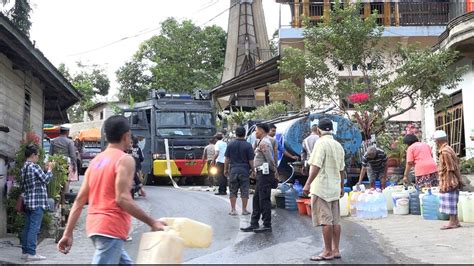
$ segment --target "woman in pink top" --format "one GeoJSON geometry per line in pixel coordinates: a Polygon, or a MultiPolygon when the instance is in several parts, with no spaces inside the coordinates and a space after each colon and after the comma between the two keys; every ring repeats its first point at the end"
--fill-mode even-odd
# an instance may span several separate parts
{"type": "Polygon", "coordinates": [[[404,183],[408,183],[408,174],[413,166],[415,169],[416,185],[419,189],[427,187],[435,187],[439,185],[439,181],[436,162],[434,160],[432,156],[432,151],[430,146],[423,142],[419,142],[418,138],[414,135],[406,135],[404,138],[404,143],[408,146],[406,158],[406,164],[404,176],[404,183]]]}

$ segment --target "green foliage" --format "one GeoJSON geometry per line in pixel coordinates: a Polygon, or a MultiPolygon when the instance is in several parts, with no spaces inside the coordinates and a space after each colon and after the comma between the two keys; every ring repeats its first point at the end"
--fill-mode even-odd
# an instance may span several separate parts
{"type": "Polygon", "coordinates": [[[374,128],[373,133],[377,133],[384,129],[385,122],[413,108],[418,103],[428,103],[440,99],[441,95],[440,91],[443,87],[449,89],[456,87],[465,69],[453,67],[457,53],[449,50],[443,50],[433,53],[431,49],[422,49],[415,45],[395,45],[387,43],[382,39],[383,27],[377,25],[376,14],[362,20],[360,16],[360,3],[342,6],[336,1],[327,21],[313,26],[307,23],[304,31],[305,43],[305,51],[293,48],[289,48],[284,50],[280,66],[281,72],[292,80],[306,79],[305,94],[312,100],[318,103],[333,104],[348,116],[347,107],[341,100],[348,100],[351,95],[357,93],[368,93],[369,99],[361,102],[354,103],[354,110],[362,114],[365,110],[369,112],[370,128],[374,128]],[[340,76],[340,67],[347,73],[344,78],[340,76]],[[352,69],[355,64],[359,71],[356,75],[352,69]],[[408,105],[402,105],[402,99],[408,99],[408,105]]]}
{"type": "Polygon", "coordinates": [[[226,42],[226,32],[218,26],[199,27],[189,20],[178,22],[175,18],[170,18],[161,23],[161,33],[142,43],[132,59],[124,64],[116,73],[120,88],[119,98],[123,101],[127,101],[132,94],[136,101],[144,101],[147,97],[150,88],[163,88],[170,92],[191,92],[197,88],[209,88],[218,84],[223,70],[226,42]]]}
{"type": "Polygon", "coordinates": [[[387,134],[380,134],[377,138],[377,142],[379,147],[383,150],[384,150],[387,155],[388,158],[392,158],[396,159],[401,163],[399,164],[404,165],[404,162],[406,158],[406,153],[407,147],[408,146],[403,143],[403,136],[399,136],[398,138],[394,138],[390,136],[387,134]]]}
{"type": "Polygon", "coordinates": [[[461,160],[460,169],[462,174],[467,174],[471,175],[474,174],[474,158],[469,158],[471,159],[463,159],[461,160]]]}
{"type": "Polygon", "coordinates": [[[68,179],[68,165],[67,160],[64,156],[60,155],[50,155],[48,159],[51,162],[55,162],[55,165],[52,170],[53,174],[53,178],[50,182],[47,187],[48,195],[51,198],[55,199],[57,203],[60,199],[60,194],[62,190],[68,179]]]}
{"type": "Polygon", "coordinates": [[[83,96],[80,102],[74,105],[67,111],[71,122],[81,122],[83,119],[83,114],[96,104],[97,100],[96,96],[105,96],[108,94],[110,87],[110,82],[104,70],[96,66],[86,66],[79,62],[77,64],[79,71],[73,75],[71,75],[67,67],[63,64],[59,65],[58,69],[72,84],[83,96]]]}
{"type": "MultiPolygon", "coordinates": [[[[5,202],[7,214],[7,228],[10,233],[19,234],[23,228],[24,222],[24,215],[16,212],[16,203],[17,199],[22,192],[20,185],[22,181],[21,170],[27,158],[25,158],[25,152],[26,146],[32,144],[36,144],[40,149],[39,159],[37,163],[38,164],[43,167],[45,154],[40,144],[40,138],[32,132],[28,132],[25,139],[21,141],[20,146],[16,154],[15,161],[15,166],[11,172],[15,177],[15,179],[17,186],[11,189],[5,202]]],[[[46,212],[43,219],[42,230],[47,231],[51,223],[47,220],[52,220],[46,212]]],[[[53,169],[53,174],[55,173],[53,169]]],[[[49,193],[49,186],[48,191],[49,193]]]]}
{"type": "MultiPolygon", "coordinates": [[[[7,10],[3,12],[12,22],[19,30],[29,37],[29,33],[32,23],[30,19],[30,14],[32,10],[29,0],[15,0],[15,1],[11,9],[7,10]]],[[[11,1],[8,0],[3,0],[3,5],[5,5],[11,1]]]]}
{"type": "Polygon", "coordinates": [[[258,107],[248,115],[248,119],[259,120],[268,120],[279,117],[279,116],[286,115],[288,110],[286,105],[280,102],[275,102],[268,105],[258,107]]]}

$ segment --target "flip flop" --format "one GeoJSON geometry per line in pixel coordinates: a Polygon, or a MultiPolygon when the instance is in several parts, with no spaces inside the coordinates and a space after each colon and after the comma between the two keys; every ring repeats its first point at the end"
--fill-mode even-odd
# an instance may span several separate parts
{"type": "Polygon", "coordinates": [[[238,214],[234,211],[232,211],[228,213],[230,214],[228,215],[233,216],[237,216],[238,214]]]}
{"type": "Polygon", "coordinates": [[[332,260],[335,258],[333,257],[326,257],[319,255],[318,256],[314,256],[309,259],[312,261],[325,261],[332,260]]]}
{"type": "Polygon", "coordinates": [[[243,212],[242,211],[242,215],[247,216],[245,215],[250,215],[251,213],[247,211],[243,212]]]}
{"type": "Polygon", "coordinates": [[[334,255],[334,259],[341,259],[342,257],[340,254],[338,255],[334,255]]]}

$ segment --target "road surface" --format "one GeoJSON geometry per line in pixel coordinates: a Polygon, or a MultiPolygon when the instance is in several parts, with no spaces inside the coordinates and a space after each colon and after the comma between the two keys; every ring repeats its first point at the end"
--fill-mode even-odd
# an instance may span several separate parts
{"type": "MultiPolygon", "coordinates": [[[[290,263],[296,264],[309,263],[309,256],[320,254],[323,246],[321,229],[312,227],[310,218],[306,216],[300,216],[297,212],[280,209],[272,210],[273,233],[259,234],[239,232],[239,227],[248,225],[249,216],[242,216],[232,217],[228,215],[230,207],[226,196],[216,196],[211,192],[196,191],[189,187],[178,189],[170,187],[146,187],[147,198],[138,198],[137,202],[155,217],[187,217],[211,225],[214,230],[213,245],[207,249],[186,249],[184,257],[185,263],[290,263]]],[[[330,263],[416,263],[417,261],[406,257],[390,249],[389,245],[381,242],[363,227],[351,221],[343,220],[341,246],[342,259],[330,261],[330,263]]],[[[132,233],[133,241],[127,243],[126,248],[134,260],[136,260],[140,235],[149,230],[147,226],[139,225],[132,233]]]]}

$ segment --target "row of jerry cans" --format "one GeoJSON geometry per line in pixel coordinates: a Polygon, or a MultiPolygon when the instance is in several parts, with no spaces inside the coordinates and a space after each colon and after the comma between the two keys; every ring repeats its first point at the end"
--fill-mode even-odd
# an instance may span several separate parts
{"type": "Polygon", "coordinates": [[[340,201],[341,212],[341,216],[345,216],[343,214],[349,215],[363,219],[375,219],[386,218],[388,213],[386,200],[383,194],[378,190],[365,190],[365,187],[361,186],[359,187],[353,187],[353,190],[349,194],[345,193],[344,197],[340,201]]]}

